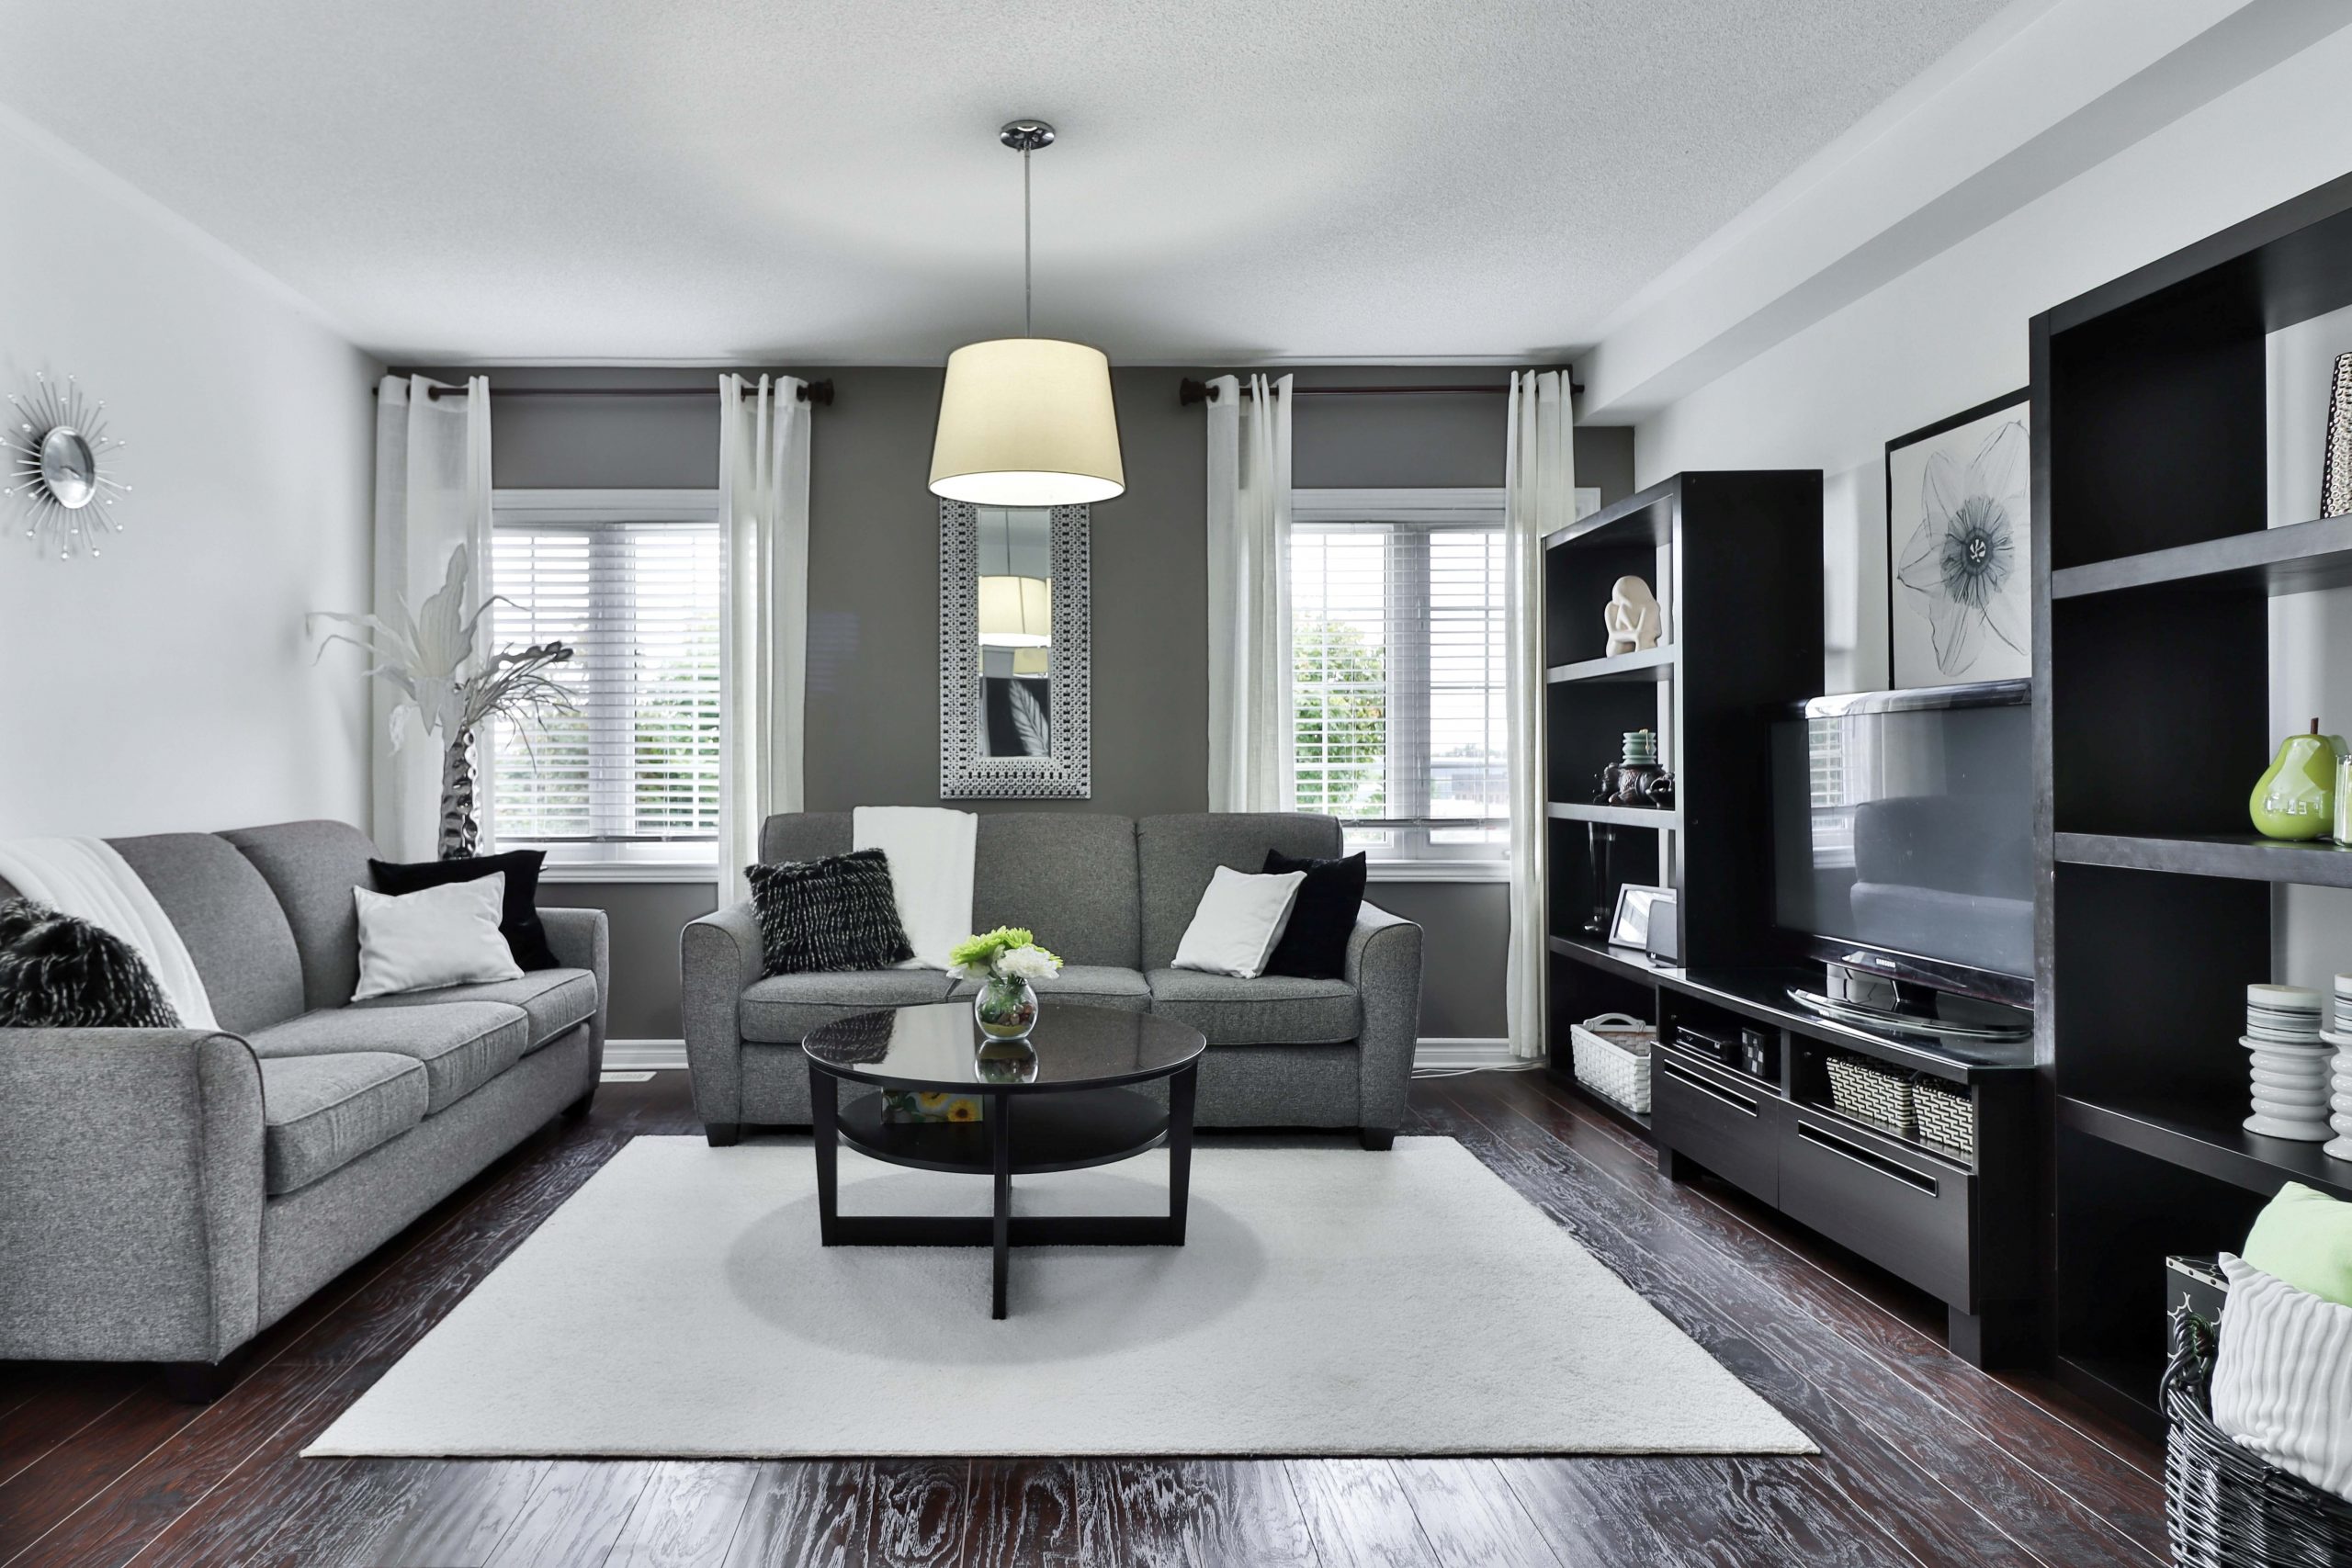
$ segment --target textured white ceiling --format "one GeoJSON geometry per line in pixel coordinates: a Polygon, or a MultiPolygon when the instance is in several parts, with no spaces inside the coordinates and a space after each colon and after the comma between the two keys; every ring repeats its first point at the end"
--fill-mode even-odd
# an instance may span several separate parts
{"type": "Polygon", "coordinates": [[[0,0],[0,100],[173,208],[314,301],[361,344],[397,359],[936,362],[956,343],[1019,329],[1019,159],[993,141],[999,122],[1023,113],[1053,119],[1065,140],[1035,159],[1038,332],[1091,340],[1125,361],[1540,356],[1585,344],[1607,312],[1994,13],[2001,0],[0,0]]]}

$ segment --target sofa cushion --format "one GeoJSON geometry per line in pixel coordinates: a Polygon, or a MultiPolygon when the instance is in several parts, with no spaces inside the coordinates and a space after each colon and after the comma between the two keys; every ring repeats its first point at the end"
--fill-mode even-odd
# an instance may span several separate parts
{"type": "Polygon", "coordinates": [[[426,1114],[430,1093],[427,1070],[416,1058],[390,1053],[356,1051],[329,1055],[269,1057],[260,1061],[265,1127],[265,1190],[272,1197],[304,1187],[418,1124],[426,1114]]]}
{"type": "Polygon", "coordinates": [[[1169,966],[1217,865],[1246,873],[1259,872],[1270,849],[1295,858],[1329,859],[1342,854],[1342,832],[1335,817],[1304,813],[1204,814],[1146,817],[1136,822],[1142,968],[1148,972],[1169,966]]]}
{"type": "MultiPolygon", "coordinates": [[[[1042,1001],[1057,1001],[1129,1011],[1150,1011],[1151,991],[1142,973],[1133,969],[1097,965],[1066,964],[1057,974],[1032,982],[1042,1001]]],[[[969,999],[977,994],[980,982],[958,978],[949,994],[951,999],[969,999]]]]}
{"type": "Polygon", "coordinates": [[[1089,813],[993,813],[980,816],[977,831],[972,931],[979,932],[1008,925],[1031,930],[1038,942],[1073,965],[1134,969],[1140,954],[1134,822],[1129,818],[1089,813]]]}
{"type": "Polygon", "coordinates": [[[1360,1006],[1356,989],[1345,981],[1266,976],[1247,979],[1187,970],[1159,968],[1148,973],[1154,1013],[1199,1029],[1210,1044],[1332,1043],[1354,1041],[1360,1030],[1360,1006]]]}
{"type": "Polygon", "coordinates": [[[337,1008],[315,1010],[246,1036],[257,1058],[384,1052],[410,1057],[424,1064],[430,1091],[427,1114],[437,1113],[519,1061],[526,1051],[527,1020],[521,1008],[488,1001],[449,1001],[429,1006],[337,1008]]]}
{"type": "Polygon", "coordinates": [[[590,969],[559,968],[530,972],[512,980],[464,984],[374,998],[353,1005],[360,1010],[440,1006],[454,1003],[492,1003],[523,1010],[527,1018],[526,1052],[535,1051],[594,1015],[598,1003],[595,976],[590,969]]]}
{"type": "Polygon", "coordinates": [[[351,999],[358,976],[357,928],[353,888],[374,886],[368,863],[377,852],[365,834],[349,825],[332,821],[302,821],[230,831],[221,835],[259,870],[282,908],[300,956],[306,1006],[313,1010],[341,1006],[351,999]]]}
{"type": "Polygon", "coordinates": [[[227,1032],[241,1033],[294,1017],[306,1008],[302,964],[288,919],[269,883],[232,843],[213,834],[170,834],[108,840],[151,891],[178,932],[204,986],[218,1025],[227,1032]]]}
{"type": "Polygon", "coordinates": [[[745,988],[738,1004],[741,1034],[745,1041],[796,1044],[816,1025],[861,1011],[939,1002],[947,998],[949,976],[936,970],[894,970],[811,972],[768,976],[745,988]]]}

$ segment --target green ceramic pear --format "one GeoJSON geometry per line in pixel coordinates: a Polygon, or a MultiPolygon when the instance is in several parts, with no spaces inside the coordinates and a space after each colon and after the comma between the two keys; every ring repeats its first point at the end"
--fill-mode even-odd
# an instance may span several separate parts
{"type": "Polygon", "coordinates": [[[2262,835],[2281,840],[2311,840],[2326,835],[2333,824],[2335,764],[2342,743],[2335,738],[2320,734],[2315,717],[2309,733],[2288,736],[2281,741],[2272,764],[2257,782],[2249,799],[2252,823],[2262,835]]]}

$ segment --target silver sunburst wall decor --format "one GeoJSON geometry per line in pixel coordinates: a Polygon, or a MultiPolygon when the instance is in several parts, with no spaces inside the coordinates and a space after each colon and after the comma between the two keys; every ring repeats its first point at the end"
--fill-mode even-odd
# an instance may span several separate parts
{"type": "Polygon", "coordinates": [[[53,545],[59,559],[68,559],[78,554],[98,555],[100,537],[121,527],[112,509],[130,489],[111,472],[111,458],[125,444],[107,434],[105,402],[88,399],[71,376],[62,385],[37,372],[34,390],[28,395],[10,394],[5,442],[6,480],[0,498],[14,501],[24,515],[24,532],[46,556],[53,545]]]}

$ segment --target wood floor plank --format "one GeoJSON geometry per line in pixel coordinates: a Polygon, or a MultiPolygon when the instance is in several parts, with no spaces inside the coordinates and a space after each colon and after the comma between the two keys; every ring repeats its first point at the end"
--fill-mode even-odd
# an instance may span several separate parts
{"type": "Polygon", "coordinates": [[[512,1526],[482,1568],[581,1568],[603,1563],[617,1541],[629,1517],[651,1480],[654,1467],[650,1461],[560,1461],[548,1465],[512,1526]]]}
{"type": "Polygon", "coordinates": [[[1193,1565],[1313,1568],[1318,1562],[1297,1497],[1282,1463],[1272,1461],[1178,1460],[1113,1461],[1106,1466],[1116,1509],[1117,1533],[1130,1564],[1189,1568],[1193,1565]]]}
{"type": "Polygon", "coordinates": [[[1399,1460],[1392,1461],[1394,1472],[1439,1562],[1448,1568],[1563,1568],[1563,1561],[1491,1461],[1484,1459],[1399,1460]]]}
{"type": "Polygon", "coordinates": [[[1817,1461],[1706,1457],[1623,1459],[1499,1459],[1496,1468],[1563,1562],[1577,1568],[1750,1568],[1762,1563],[1803,1564],[1811,1568],[1943,1568],[1944,1556],[1923,1557],[1888,1533],[1849,1513],[1858,1499],[1835,1497],[1835,1469],[1817,1461]]]}
{"type": "Polygon", "coordinates": [[[1285,1465],[1323,1568],[1422,1568],[1439,1562],[1392,1463],[1383,1459],[1310,1459],[1289,1461],[1285,1465]]]}
{"type": "Polygon", "coordinates": [[[548,1467],[548,1461],[307,1461],[322,1466],[377,1467],[401,1483],[378,1483],[386,1493],[383,1527],[372,1540],[353,1540],[350,1554],[373,1568],[481,1568],[514,1525],[548,1467]]]}
{"type": "Polygon", "coordinates": [[[1020,1461],[975,1461],[970,1472],[967,1521],[962,1561],[966,1568],[1085,1568],[1091,1564],[1126,1562],[1120,1530],[1114,1475],[1107,1464],[1069,1459],[1020,1461]]]}
{"type": "Polygon", "coordinates": [[[704,1568],[724,1561],[762,1475],[757,1463],[732,1461],[671,1461],[659,1464],[603,1568],[704,1568]]]}
{"type": "Polygon", "coordinates": [[[862,1461],[774,1461],[763,1466],[724,1562],[729,1568],[863,1568],[870,1523],[870,1467],[862,1461]]]}
{"type": "Polygon", "coordinates": [[[868,1562],[916,1568],[952,1568],[962,1553],[968,1463],[958,1459],[877,1461],[871,1468],[872,1495],[866,1554],[868,1562]]]}

